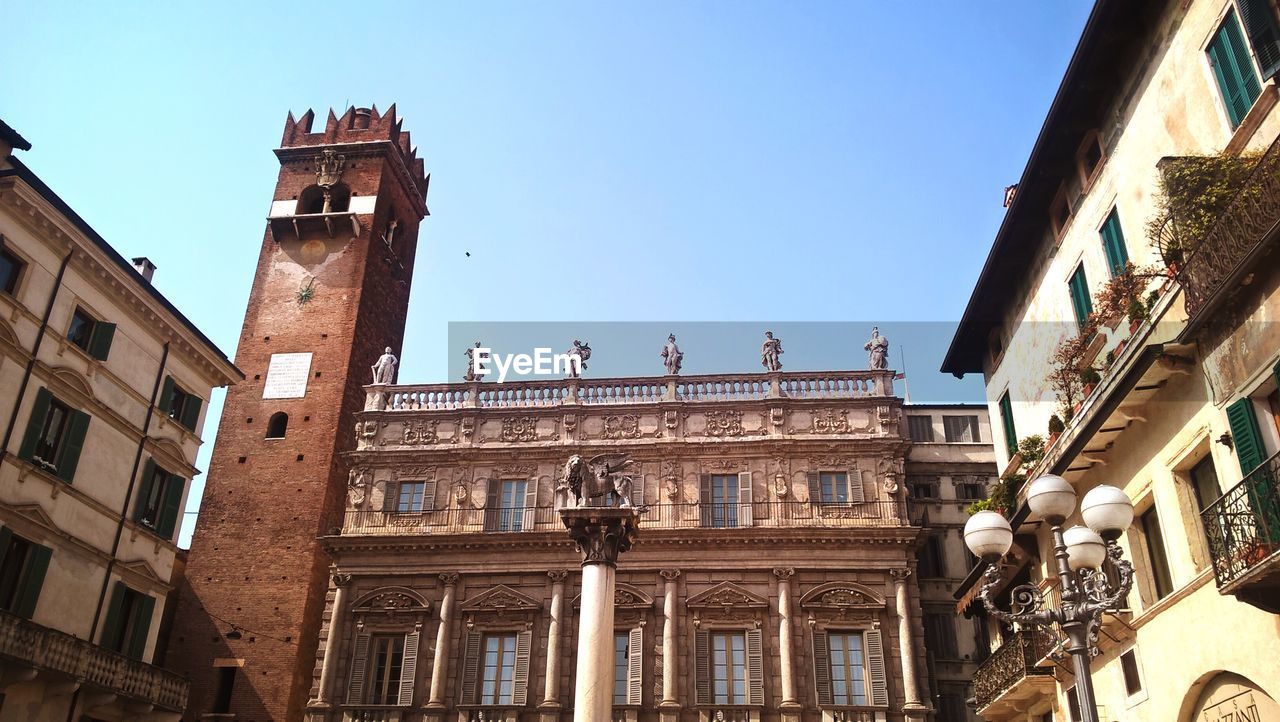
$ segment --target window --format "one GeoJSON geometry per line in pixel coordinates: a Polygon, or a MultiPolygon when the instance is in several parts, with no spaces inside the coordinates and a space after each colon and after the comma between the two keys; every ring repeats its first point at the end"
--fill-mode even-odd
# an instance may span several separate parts
{"type": "Polygon", "coordinates": [[[718,528],[728,528],[737,527],[740,497],[739,475],[734,474],[710,475],[703,479],[703,526],[718,528]]]}
{"type": "Polygon", "coordinates": [[[984,481],[979,480],[975,480],[975,477],[959,477],[955,483],[956,495],[957,499],[965,501],[974,501],[981,500],[986,498],[986,485],[984,481]]]}
{"type": "Polygon", "coordinates": [[[486,635],[483,641],[484,651],[479,704],[488,704],[509,705],[513,703],[516,660],[517,654],[516,649],[517,635],[512,633],[486,635]]]}
{"type": "Polygon", "coordinates": [[[1132,697],[1142,691],[1143,687],[1134,650],[1130,650],[1122,654],[1120,658],[1122,672],[1127,694],[1132,697]]]}
{"type": "Polygon", "coordinates": [[[95,319],[78,306],[73,313],[66,338],[76,346],[89,353],[93,358],[104,361],[107,359],[116,328],[115,324],[106,323],[95,319]]]}
{"type": "Polygon", "coordinates": [[[269,419],[265,438],[270,439],[282,439],[286,437],[288,422],[288,417],[287,413],[281,411],[273,414],[269,419]]]}
{"type": "Polygon", "coordinates": [[[1055,236],[1060,236],[1064,232],[1072,217],[1072,210],[1071,205],[1068,201],[1065,187],[1060,189],[1050,208],[1050,216],[1054,231],[1055,236]]]}
{"type": "Polygon", "coordinates": [[[199,420],[202,400],[177,385],[171,377],[166,377],[161,394],[159,408],[170,417],[193,433],[199,420]]]}
{"type": "Polygon", "coordinates": [[[486,506],[486,531],[499,532],[516,532],[531,528],[533,523],[532,504],[526,509],[526,495],[530,487],[526,480],[496,480],[490,480],[488,499],[486,506]]]}
{"type": "Polygon", "coordinates": [[[426,483],[422,481],[414,482],[400,482],[399,487],[399,496],[396,510],[400,513],[414,513],[423,511],[426,483]]]}
{"type": "Polygon", "coordinates": [[[1074,686],[1067,690],[1067,704],[1069,717],[1072,722],[1081,722],[1079,696],[1074,686]]]}
{"type": "Polygon", "coordinates": [[[1210,65],[1217,83],[1233,130],[1239,126],[1261,92],[1261,84],[1233,7],[1228,13],[1206,51],[1210,65]]]}
{"type": "Polygon", "coordinates": [[[936,500],[940,498],[940,485],[938,477],[933,476],[911,475],[907,475],[906,480],[908,491],[911,499],[918,500],[936,500]]]}
{"type": "Polygon", "coordinates": [[[918,571],[920,578],[942,578],[946,576],[943,546],[941,538],[937,533],[929,533],[919,553],[918,564],[918,571]]]}
{"type": "Polygon", "coordinates": [[[137,523],[150,528],[159,536],[166,539],[171,539],[175,530],[182,503],[186,480],[157,466],[153,460],[149,459],[144,467],[142,478],[135,504],[134,519],[137,523]]]}
{"type": "Polygon", "coordinates": [[[741,632],[719,632],[711,634],[712,650],[711,671],[713,702],[725,704],[745,704],[747,699],[746,690],[746,634],[741,632]]]}
{"type": "Polygon", "coordinates": [[[1076,321],[1079,328],[1083,328],[1087,322],[1089,316],[1092,312],[1092,302],[1084,267],[1082,263],[1076,269],[1070,278],[1068,283],[1071,301],[1076,321]]]}
{"type": "Polygon", "coordinates": [[[624,632],[616,632],[615,637],[615,664],[614,705],[621,705],[627,704],[627,695],[629,676],[629,634],[624,632]]]}
{"type": "Polygon", "coordinates": [[[1018,448],[1018,444],[1016,432],[1009,393],[1006,391],[1000,398],[998,404],[1008,455],[1012,458],[1017,452],[1018,448]]]}
{"type": "Polygon", "coordinates": [[[1088,189],[1101,165],[1104,154],[1100,134],[1094,130],[1087,132],[1077,152],[1076,159],[1082,187],[1088,189]]]}
{"type": "Polygon", "coordinates": [[[978,417],[974,415],[965,415],[961,416],[943,416],[945,438],[948,443],[976,443],[980,441],[978,425],[978,417]]]}
{"type": "Polygon", "coordinates": [[[820,706],[855,706],[888,705],[881,634],[879,630],[845,630],[830,629],[813,631],[815,683],[820,706]]]}
{"type": "Polygon", "coordinates": [[[51,556],[51,549],[14,535],[9,527],[0,527],[0,608],[28,620],[33,616],[40,594],[51,556]]]}
{"type": "Polygon", "coordinates": [[[827,632],[827,638],[829,649],[829,662],[831,678],[833,705],[867,705],[865,665],[862,634],[858,632],[827,632]]]}
{"type": "Polygon", "coordinates": [[[865,500],[857,472],[809,472],[808,477],[809,494],[811,500],[823,505],[833,505],[853,503],[861,503],[865,500]]]}
{"type": "Polygon", "coordinates": [[[1156,600],[1162,599],[1174,590],[1162,534],[1156,510],[1154,506],[1139,517],[1139,527],[1145,539],[1150,565],[1151,578],[1156,600]]]}
{"type": "Polygon", "coordinates": [[[19,457],[55,475],[69,483],[73,480],[90,419],[87,414],[70,408],[52,396],[48,389],[41,387],[36,396],[22,444],[19,450],[19,457]]]}
{"type": "Polygon", "coordinates": [[[934,441],[932,421],[932,417],[925,415],[908,415],[908,427],[909,437],[912,441],[924,443],[929,443],[934,441]]]}
{"type": "Polygon", "coordinates": [[[947,683],[939,683],[939,713],[938,722],[968,722],[967,708],[965,704],[966,693],[964,684],[947,683]]]}
{"type": "Polygon", "coordinates": [[[1221,491],[1215,467],[1211,456],[1207,456],[1195,464],[1189,472],[1192,487],[1197,499],[1198,510],[1202,511],[1221,496],[1221,491]]]}
{"type": "Polygon", "coordinates": [[[1265,81],[1270,79],[1280,71],[1280,28],[1277,24],[1277,17],[1272,3],[1267,0],[1241,0],[1239,7],[1244,27],[1258,63],[1262,70],[1261,80],[1265,81]]]}
{"type": "Polygon", "coordinates": [[[401,635],[372,636],[370,647],[371,674],[367,691],[367,704],[400,704],[399,695],[404,659],[404,647],[405,637],[401,635]]]}
{"type": "Polygon", "coordinates": [[[114,587],[100,639],[100,645],[110,650],[124,654],[135,659],[143,660],[155,603],[155,598],[129,588],[122,582],[117,581],[114,587]]]}
{"type": "Polygon", "coordinates": [[[237,669],[235,666],[217,667],[217,678],[213,705],[211,710],[212,714],[228,714],[231,710],[231,703],[237,669]]]}
{"type": "Polygon", "coordinates": [[[1112,209],[1100,230],[1103,246],[1109,268],[1113,277],[1122,274],[1130,260],[1116,209],[1112,209]]]}
{"type": "Polygon", "coordinates": [[[937,659],[949,660],[958,659],[954,622],[955,614],[947,612],[927,612],[924,616],[925,637],[926,645],[937,659]]]}
{"type": "Polygon", "coordinates": [[[10,295],[15,293],[25,263],[7,249],[3,248],[2,243],[4,239],[0,238],[0,291],[10,295]]]}

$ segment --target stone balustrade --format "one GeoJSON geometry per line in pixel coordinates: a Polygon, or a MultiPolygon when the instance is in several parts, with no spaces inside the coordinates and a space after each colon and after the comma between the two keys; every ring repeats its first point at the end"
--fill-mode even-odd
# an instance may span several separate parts
{"type": "Polygon", "coordinates": [[[342,722],[401,722],[403,713],[402,709],[389,708],[385,706],[346,706],[343,710],[342,722]]]}
{"type": "Polygon", "coordinates": [[[5,612],[0,612],[0,657],[35,669],[69,676],[106,691],[151,704],[164,710],[180,712],[186,709],[189,685],[187,680],[167,670],[109,651],[82,639],[54,630],[5,612]]]}

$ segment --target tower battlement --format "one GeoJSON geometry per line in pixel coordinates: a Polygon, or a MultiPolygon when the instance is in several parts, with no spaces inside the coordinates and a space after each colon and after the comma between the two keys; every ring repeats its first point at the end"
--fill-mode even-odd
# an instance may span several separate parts
{"type": "Polygon", "coordinates": [[[384,113],[380,113],[375,105],[368,108],[349,106],[341,117],[330,108],[323,129],[314,130],[315,113],[311,108],[296,119],[291,111],[286,120],[281,147],[288,148],[379,141],[388,141],[399,149],[406,167],[425,196],[428,183],[423,160],[417,157],[417,148],[412,144],[410,132],[402,130],[403,119],[397,117],[396,105],[392,104],[384,113]]]}

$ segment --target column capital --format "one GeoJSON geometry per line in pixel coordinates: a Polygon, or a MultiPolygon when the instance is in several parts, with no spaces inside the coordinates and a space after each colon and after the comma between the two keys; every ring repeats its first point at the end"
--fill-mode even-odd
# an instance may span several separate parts
{"type": "Polygon", "coordinates": [[[774,568],[772,571],[773,575],[777,577],[781,581],[788,581],[795,573],[795,568],[774,568]]]}
{"type": "Polygon", "coordinates": [[[632,547],[638,534],[637,515],[634,509],[609,507],[579,507],[561,509],[560,514],[572,540],[576,543],[584,558],[583,565],[600,564],[616,567],[618,556],[632,547]]]}
{"type": "Polygon", "coordinates": [[[547,575],[553,583],[563,583],[568,576],[568,572],[565,570],[552,570],[547,572],[547,575]]]}
{"type": "Polygon", "coordinates": [[[352,575],[348,573],[336,572],[336,571],[332,573],[331,578],[333,584],[338,587],[346,587],[352,580],[352,575]]]}
{"type": "Polygon", "coordinates": [[[675,580],[681,576],[681,570],[677,569],[664,569],[659,572],[663,579],[669,582],[675,580]]]}
{"type": "Polygon", "coordinates": [[[911,575],[913,571],[909,568],[901,568],[899,569],[893,569],[889,570],[889,574],[897,584],[904,584],[911,575]]]}
{"type": "Polygon", "coordinates": [[[460,579],[460,575],[455,572],[439,573],[439,580],[447,587],[456,585],[460,579]]]}

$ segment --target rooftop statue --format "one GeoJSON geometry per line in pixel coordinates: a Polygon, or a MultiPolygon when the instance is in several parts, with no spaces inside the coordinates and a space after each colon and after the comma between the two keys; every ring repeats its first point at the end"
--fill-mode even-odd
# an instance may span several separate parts
{"type": "Polygon", "coordinates": [[[586,362],[591,356],[591,349],[588,343],[584,343],[574,339],[572,348],[566,352],[571,357],[576,357],[580,363],[576,364],[569,363],[569,374],[572,379],[580,376],[580,371],[587,368],[586,362]]]}
{"type": "Polygon", "coordinates": [[[395,378],[396,369],[398,362],[397,358],[393,355],[391,347],[386,347],[384,353],[372,368],[373,379],[372,384],[390,384],[394,382],[395,378]]]}
{"type": "Polygon", "coordinates": [[[672,375],[679,374],[682,364],[683,354],[676,343],[676,338],[674,334],[670,334],[667,342],[662,349],[661,354],[667,374],[672,375]]]}
{"type": "Polygon", "coordinates": [[[868,368],[874,370],[883,370],[887,369],[887,359],[889,342],[886,337],[880,335],[878,331],[878,327],[873,327],[871,339],[864,345],[864,349],[868,351],[868,368]]]}
{"type": "Polygon", "coordinates": [[[476,341],[473,347],[468,348],[463,352],[467,359],[467,369],[464,375],[464,381],[470,382],[480,380],[480,376],[476,372],[476,367],[475,350],[481,347],[481,341],[476,341]]]}
{"type": "Polygon", "coordinates": [[[775,339],[771,331],[765,331],[765,338],[761,348],[761,362],[766,371],[774,372],[782,370],[782,365],[780,361],[780,356],[783,352],[780,339],[775,339]]]}

